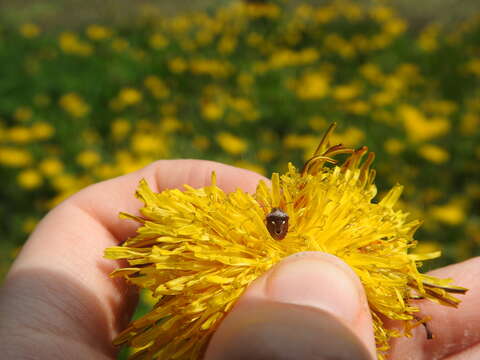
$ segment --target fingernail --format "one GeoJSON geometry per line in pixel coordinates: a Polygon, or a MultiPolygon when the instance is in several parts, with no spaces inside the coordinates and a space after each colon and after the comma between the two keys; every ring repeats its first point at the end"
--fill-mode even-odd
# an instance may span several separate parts
{"type": "Polygon", "coordinates": [[[338,317],[349,323],[355,321],[360,311],[360,299],[364,296],[360,294],[358,281],[355,277],[354,272],[336,258],[322,253],[308,253],[303,256],[297,256],[288,258],[278,265],[269,275],[266,282],[266,295],[269,300],[285,303],[311,307],[325,311],[338,317]]]}

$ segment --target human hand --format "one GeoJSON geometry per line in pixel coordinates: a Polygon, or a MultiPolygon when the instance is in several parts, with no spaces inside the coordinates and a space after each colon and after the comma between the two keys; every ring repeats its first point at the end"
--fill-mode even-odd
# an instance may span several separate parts
{"type": "MultiPolygon", "coordinates": [[[[161,191],[167,188],[180,188],[186,183],[194,187],[209,186],[211,170],[217,171],[217,185],[227,192],[239,187],[252,193],[261,177],[251,172],[208,161],[175,160],[157,162],[137,172],[90,186],[70,198],[51,211],[36,228],[12,266],[0,293],[0,354],[7,359],[115,359],[116,350],[112,345],[112,338],[126,326],[135,307],[137,292],[119,279],[112,279],[107,276],[116,266],[115,262],[103,258],[104,249],[117,244],[135,233],[136,224],[117,218],[118,211],[137,214],[142,204],[132,196],[141,178],[145,178],[155,191],[161,191]]],[[[333,256],[320,253],[301,253],[286,259],[252,284],[220,326],[207,349],[206,360],[221,359],[312,359],[327,358],[364,359],[373,358],[375,351],[370,314],[360,282],[348,266],[333,256]]],[[[436,275],[454,277],[458,283],[471,289],[458,310],[422,303],[422,310],[433,318],[429,325],[436,338],[427,342],[423,329],[416,329],[414,339],[398,340],[393,346],[392,359],[427,358],[436,353],[445,358],[453,354],[473,354],[480,351],[476,344],[480,340],[478,286],[475,281],[480,272],[479,258],[438,270],[436,275]]]]}

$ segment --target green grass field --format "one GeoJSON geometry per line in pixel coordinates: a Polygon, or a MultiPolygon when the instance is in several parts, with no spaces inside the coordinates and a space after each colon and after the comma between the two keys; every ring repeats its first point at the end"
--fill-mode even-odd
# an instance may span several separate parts
{"type": "Polygon", "coordinates": [[[288,12],[279,0],[266,5],[248,6],[224,0],[207,9],[204,2],[194,3],[197,11],[186,14],[178,9],[154,7],[155,3],[145,2],[127,22],[120,10],[128,2],[106,2],[100,9],[73,1],[64,9],[41,1],[24,7],[3,3],[0,32],[0,175],[2,179],[0,214],[0,280],[5,274],[25,240],[45,213],[65,198],[89,184],[135,170],[159,158],[201,158],[224,162],[267,174],[285,170],[289,160],[300,166],[315,148],[323,131],[334,121],[339,125],[335,141],[354,146],[366,145],[376,153],[377,185],[381,194],[398,182],[406,186],[400,206],[425,223],[417,234],[419,252],[443,249],[444,255],[434,266],[457,261],[480,254],[480,11],[475,2],[465,2],[448,13],[448,0],[422,17],[403,2],[397,2],[398,11],[385,5],[342,1],[326,2],[319,6],[294,1],[288,12]],[[60,15],[76,10],[74,21],[60,15]]]}

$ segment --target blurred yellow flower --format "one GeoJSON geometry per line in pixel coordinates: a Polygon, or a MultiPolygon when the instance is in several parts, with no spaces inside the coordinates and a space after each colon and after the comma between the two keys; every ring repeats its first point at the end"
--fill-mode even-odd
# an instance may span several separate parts
{"type": "Polygon", "coordinates": [[[252,74],[248,73],[240,73],[237,77],[237,82],[240,87],[247,88],[251,87],[255,80],[252,74]]]}
{"type": "Polygon", "coordinates": [[[479,114],[472,112],[468,112],[462,116],[460,126],[460,130],[463,135],[471,136],[472,135],[476,133],[480,127],[480,114],[479,114]]]}
{"type": "Polygon", "coordinates": [[[30,153],[26,150],[12,147],[0,147],[0,164],[11,167],[24,167],[32,163],[32,157],[30,153]]]}
{"type": "Polygon", "coordinates": [[[466,215],[464,205],[459,201],[453,200],[448,203],[443,205],[432,207],[430,210],[430,216],[435,219],[439,221],[448,225],[455,226],[460,224],[465,221],[466,215]]]}
{"type": "Polygon", "coordinates": [[[323,24],[327,23],[333,20],[337,15],[337,11],[334,6],[330,5],[326,5],[328,6],[323,6],[315,10],[314,14],[314,18],[318,23],[323,24]]]}
{"type": "Polygon", "coordinates": [[[232,71],[232,65],[226,61],[213,59],[199,58],[191,59],[190,66],[192,73],[199,75],[209,75],[213,77],[225,77],[229,75],[232,71]]]}
{"type": "Polygon", "coordinates": [[[327,127],[327,121],[324,117],[318,116],[311,116],[313,117],[309,118],[308,123],[311,129],[317,132],[324,131],[327,127]]]}
{"type": "Polygon", "coordinates": [[[303,75],[298,81],[295,86],[297,95],[299,98],[309,100],[322,98],[326,96],[330,88],[329,84],[330,80],[329,77],[322,73],[318,72],[311,72],[303,75]]]}
{"type": "Polygon", "coordinates": [[[64,173],[60,173],[57,175],[52,177],[51,181],[54,188],[59,191],[66,192],[72,192],[76,189],[78,188],[77,182],[75,177],[73,175],[64,173]]]}
{"type": "Polygon", "coordinates": [[[352,113],[356,115],[364,115],[368,114],[371,108],[369,103],[365,101],[361,100],[355,100],[357,101],[348,102],[344,104],[344,108],[347,112],[352,113]]]}
{"type": "Polygon", "coordinates": [[[380,68],[376,64],[372,63],[367,63],[367,64],[360,66],[359,70],[361,75],[366,79],[375,84],[383,84],[384,82],[384,75],[380,68]]]}
{"type": "Polygon", "coordinates": [[[440,29],[438,24],[431,24],[426,27],[421,33],[418,39],[418,44],[420,48],[426,52],[432,52],[438,48],[438,38],[440,29]]]}
{"type": "Polygon", "coordinates": [[[70,92],[62,96],[59,101],[60,106],[67,112],[74,117],[80,118],[86,116],[90,111],[90,107],[84,100],[81,96],[74,92],[70,92]]]}
{"type": "Polygon", "coordinates": [[[357,83],[349,83],[351,84],[339,85],[333,88],[332,93],[333,98],[340,101],[345,101],[350,100],[355,97],[359,95],[361,92],[361,86],[357,83]]]}
{"type": "Polygon", "coordinates": [[[45,175],[51,177],[56,176],[62,172],[63,170],[63,164],[58,158],[52,157],[50,157],[43,160],[39,163],[39,170],[45,175]]]}
{"type": "Polygon", "coordinates": [[[389,35],[393,36],[397,36],[405,32],[405,31],[407,27],[407,23],[403,20],[399,18],[392,18],[383,24],[383,31],[389,35]]]}
{"type": "Polygon", "coordinates": [[[43,179],[41,175],[37,170],[31,169],[25,169],[27,170],[23,170],[18,174],[17,179],[17,181],[20,186],[21,187],[25,189],[30,190],[37,188],[42,185],[43,181],[43,179]]]}
{"type": "Polygon", "coordinates": [[[405,148],[406,146],[404,142],[398,139],[394,138],[388,138],[384,143],[384,147],[387,152],[388,153],[392,155],[397,155],[401,153],[405,148]]]}
{"type": "Polygon", "coordinates": [[[285,148],[290,149],[304,149],[308,150],[317,145],[318,141],[318,137],[313,135],[303,135],[290,133],[286,135],[283,139],[283,144],[285,148]]]}
{"type": "Polygon", "coordinates": [[[205,29],[199,30],[195,38],[199,45],[204,46],[205,46],[211,43],[215,35],[212,31],[206,28],[205,29]]]}
{"type": "Polygon", "coordinates": [[[345,39],[337,33],[328,33],[325,37],[324,41],[326,48],[333,51],[337,53],[341,56],[345,58],[352,58],[355,54],[355,48],[350,41],[345,39]]]}
{"type": "Polygon", "coordinates": [[[191,27],[192,23],[191,19],[187,16],[183,15],[178,15],[172,18],[171,18],[169,22],[170,28],[172,31],[180,33],[184,33],[185,32],[191,27]]]}
{"type": "Polygon", "coordinates": [[[419,142],[429,140],[446,134],[450,129],[450,124],[448,120],[444,118],[437,118],[427,119],[423,113],[419,110],[410,105],[400,105],[397,109],[400,117],[403,121],[408,138],[414,142],[419,142]]]}
{"type": "Polygon", "coordinates": [[[224,35],[220,40],[217,46],[219,53],[224,54],[229,54],[234,51],[237,45],[237,41],[236,40],[233,36],[229,35],[224,35]]]}
{"type": "Polygon", "coordinates": [[[132,137],[131,142],[131,146],[132,150],[138,154],[151,154],[160,157],[168,155],[168,145],[165,137],[159,134],[147,133],[135,133],[132,137]]]}
{"type": "Polygon", "coordinates": [[[339,144],[348,144],[352,146],[356,146],[360,144],[365,138],[365,132],[358,128],[353,126],[348,126],[343,133],[336,132],[331,135],[331,139],[332,143],[339,144]]]}
{"type": "Polygon", "coordinates": [[[118,98],[123,105],[128,106],[134,105],[142,101],[143,96],[141,92],[138,90],[134,88],[130,87],[126,87],[121,89],[118,95],[118,98]]]}
{"type": "Polygon", "coordinates": [[[370,10],[370,14],[372,18],[379,22],[385,22],[391,20],[395,15],[394,10],[390,7],[388,7],[383,5],[379,5],[374,7],[370,10]]]}
{"type": "Polygon", "coordinates": [[[187,69],[188,65],[186,61],[183,58],[179,57],[175,57],[167,62],[167,64],[171,72],[172,71],[174,73],[182,73],[187,69]]]}
{"type": "Polygon", "coordinates": [[[101,162],[101,157],[98,153],[97,151],[91,150],[84,150],[77,155],[76,160],[78,164],[85,168],[90,168],[96,165],[101,162]]]}
{"type": "Polygon", "coordinates": [[[115,118],[111,124],[111,134],[114,139],[118,141],[124,139],[126,135],[130,132],[131,128],[130,122],[127,120],[123,118],[115,118]]]}
{"type": "Polygon", "coordinates": [[[90,39],[100,41],[100,40],[104,40],[110,38],[112,35],[112,31],[109,27],[93,24],[88,26],[86,30],[86,34],[90,39]]]}
{"type": "Polygon", "coordinates": [[[154,75],[150,75],[145,78],[144,83],[145,87],[150,91],[154,98],[159,99],[161,99],[169,96],[170,92],[169,88],[167,86],[164,81],[161,80],[161,79],[154,75]]]}
{"type": "Polygon", "coordinates": [[[33,114],[32,110],[30,107],[22,106],[16,109],[13,115],[15,119],[21,122],[23,122],[27,121],[31,119],[33,114]]]}
{"type": "Polygon", "coordinates": [[[26,38],[32,38],[37,37],[40,33],[41,31],[38,25],[31,23],[26,23],[20,26],[20,33],[26,38]]]}
{"type": "Polygon", "coordinates": [[[22,126],[13,126],[9,128],[7,133],[7,137],[11,142],[19,144],[25,144],[31,141],[32,139],[32,135],[33,135],[30,129],[26,127],[22,126]]]}
{"type": "Polygon", "coordinates": [[[162,132],[166,134],[174,132],[179,130],[182,128],[182,124],[176,117],[170,116],[165,116],[160,119],[160,122],[159,127],[162,132]]]}
{"type": "Polygon", "coordinates": [[[380,92],[374,93],[371,97],[371,102],[376,105],[382,107],[391,104],[396,99],[397,95],[395,92],[389,91],[382,91],[380,92]]]}
{"type": "Polygon", "coordinates": [[[264,40],[263,36],[260,34],[256,32],[252,31],[247,36],[246,40],[248,45],[249,45],[252,47],[259,47],[263,44],[264,40]]]}
{"type": "Polygon", "coordinates": [[[31,131],[34,138],[38,140],[45,140],[51,138],[55,131],[54,127],[48,123],[43,121],[39,121],[39,122],[34,123],[31,128],[31,131]]]}
{"type": "Polygon", "coordinates": [[[353,21],[357,21],[361,19],[364,14],[364,9],[358,4],[352,3],[354,2],[348,2],[348,1],[343,4],[342,5],[341,9],[343,13],[343,14],[348,20],[353,21]]]}
{"type": "Polygon", "coordinates": [[[83,56],[88,56],[92,54],[93,50],[92,46],[86,42],[80,40],[76,34],[72,32],[62,32],[59,37],[59,44],[62,51],[68,54],[83,56]]]}
{"type": "Polygon", "coordinates": [[[296,66],[309,64],[314,62],[318,60],[319,56],[318,51],[314,48],[307,48],[296,51],[291,49],[281,49],[273,53],[270,58],[268,62],[268,67],[272,69],[277,69],[286,67],[291,66],[296,66]]]}
{"type": "Polygon", "coordinates": [[[155,33],[150,36],[149,40],[149,44],[153,49],[157,50],[165,48],[169,43],[168,38],[163,35],[164,34],[159,33],[155,33]]]}
{"type": "Polygon", "coordinates": [[[121,38],[116,38],[112,40],[111,46],[114,51],[119,52],[123,52],[128,49],[130,45],[128,41],[128,40],[121,38]]]}
{"type": "Polygon", "coordinates": [[[421,156],[427,160],[436,164],[440,164],[445,162],[449,160],[450,156],[448,152],[444,149],[436,145],[430,144],[426,144],[421,146],[418,150],[418,152],[421,156]]]}
{"type": "Polygon", "coordinates": [[[465,66],[467,71],[477,76],[480,76],[480,58],[473,58],[467,62],[466,66],[465,66]]]}
{"type": "Polygon", "coordinates": [[[225,132],[221,132],[217,134],[216,139],[221,148],[228,153],[232,155],[240,155],[246,152],[248,148],[248,143],[241,138],[230,133],[225,132]]]}
{"type": "Polygon", "coordinates": [[[281,12],[281,10],[276,4],[264,2],[243,2],[244,8],[246,15],[256,18],[266,17],[269,18],[275,18],[279,16],[281,12]]]}
{"type": "Polygon", "coordinates": [[[224,110],[222,106],[221,106],[215,102],[207,101],[203,101],[201,104],[201,112],[203,117],[208,120],[214,121],[220,119],[223,115],[224,114],[224,110]]]}

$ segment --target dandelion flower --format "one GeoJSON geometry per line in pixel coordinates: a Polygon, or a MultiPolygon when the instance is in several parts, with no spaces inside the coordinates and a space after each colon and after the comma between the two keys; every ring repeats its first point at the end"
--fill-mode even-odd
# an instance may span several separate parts
{"type": "Polygon", "coordinates": [[[141,211],[142,216],[121,215],[140,224],[137,235],[126,240],[123,245],[106,249],[106,257],[113,259],[126,259],[130,266],[113,271],[112,276],[125,278],[131,283],[151,291],[158,301],[149,313],[129,325],[113,342],[118,345],[128,344],[136,349],[131,359],[200,359],[212,334],[249,284],[285,257],[301,251],[323,251],[339,257],[353,268],[363,284],[371,310],[379,359],[384,357],[390,337],[411,336],[410,330],[426,321],[415,316],[418,309],[414,301],[422,297],[444,305],[456,307],[460,302],[451,293],[464,293],[466,289],[451,285],[449,280],[436,278],[420,273],[417,268],[421,261],[438,257],[441,253],[414,254],[409,251],[416,243],[412,236],[420,224],[419,220],[406,221],[408,214],[393,208],[403,189],[397,184],[380,202],[371,202],[377,192],[374,182],[375,171],[370,169],[374,156],[365,147],[355,150],[339,145],[331,146],[328,141],[335,126],[331,126],[312,157],[299,170],[290,163],[286,174],[272,174],[271,186],[261,181],[254,195],[239,190],[227,194],[217,187],[213,173],[211,185],[198,189],[185,185],[185,190],[171,189],[156,194],[142,180],[136,194],[145,204],[141,211]],[[288,215],[288,226],[280,226],[281,234],[274,233],[272,224],[266,224],[266,217],[275,211],[288,215]],[[383,322],[385,318],[399,320],[405,325],[402,330],[388,329],[383,322]],[[341,164],[333,158],[346,153],[347,159],[341,164]]]}

